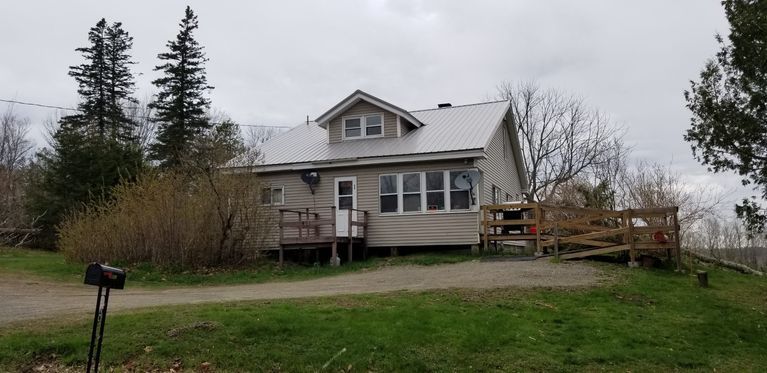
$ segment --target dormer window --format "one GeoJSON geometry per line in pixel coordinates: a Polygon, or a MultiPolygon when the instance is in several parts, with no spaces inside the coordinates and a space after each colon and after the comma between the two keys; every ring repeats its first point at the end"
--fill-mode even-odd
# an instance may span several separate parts
{"type": "Polygon", "coordinates": [[[383,114],[371,114],[369,115],[343,117],[343,133],[344,139],[367,138],[383,137],[383,114]]]}

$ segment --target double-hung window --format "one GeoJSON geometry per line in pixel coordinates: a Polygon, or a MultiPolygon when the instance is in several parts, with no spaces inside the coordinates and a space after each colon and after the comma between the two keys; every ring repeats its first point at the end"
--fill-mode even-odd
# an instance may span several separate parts
{"type": "Polygon", "coordinates": [[[403,200],[403,212],[417,212],[421,211],[421,172],[417,173],[408,173],[402,174],[403,194],[402,192],[403,200]]]}
{"type": "Polygon", "coordinates": [[[343,135],[345,139],[373,137],[379,137],[383,136],[383,114],[371,114],[367,115],[348,117],[343,118],[343,135]]]}
{"type": "Polygon", "coordinates": [[[263,205],[280,205],[284,204],[284,186],[275,186],[271,187],[263,187],[261,195],[261,201],[263,205]]]}
{"type": "Polygon", "coordinates": [[[399,211],[398,206],[398,178],[396,174],[391,174],[389,175],[381,175],[379,178],[379,195],[380,213],[395,213],[399,211]]]}
{"type": "Polygon", "coordinates": [[[445,211],[445,187],[444,171],[438,171],[436,172],[425,172],[426,186],[426,199],[427,211],[445,211]]]}
{"type": "Polygon", "coordinates": [[[471,192],[468,190],[459,188],[456,184],[456,180],[460,177],[463,171],[449,171],[450,189],[450,210],[466,210],[470,209],[471,205],[471,192]]]}

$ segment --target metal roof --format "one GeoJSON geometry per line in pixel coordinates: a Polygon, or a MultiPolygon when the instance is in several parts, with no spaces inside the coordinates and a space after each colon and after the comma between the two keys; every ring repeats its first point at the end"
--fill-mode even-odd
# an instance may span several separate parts
{"type": "Polygon", "coordinates": [[[329,143],[327,131],[314,122],[297,126],[271,139],[262,145],[260,149],[262,156],[261,165],[265,166],[285,164],[330,161],[337,160],[422,154],[484,149],[489,142],[509,108],[508,100],[434,109],[413,111],[408,112],[424,125],[412,130],[402,137],[367,139],[329,143]]]}

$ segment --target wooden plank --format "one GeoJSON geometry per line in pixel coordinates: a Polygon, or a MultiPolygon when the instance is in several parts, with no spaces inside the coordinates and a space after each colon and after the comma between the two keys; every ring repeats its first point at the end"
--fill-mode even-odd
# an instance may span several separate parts
{"type": "MultiPolygon", "coordinates": [[[[604,247],[613,246],[617,244],[615,242],[599,241],[597,240],[583,239],[576,237],[564,237],[570,239],[570,243],[586,245],[598,247],[604,247]]],[[[560,238],[559,240],[560,244],[564,238],[560,238]]]]}
{"type": "MultiPolygon", "coordinates": [[[[592,239],[597,238],[608,237],[617,235],[625,233],[626,228],[617,228],[609,231],[595,232],[580,235],[564,237],[560,238],[559,242],[560,244],[567,243],[577,243],[574,241],[585,239],[592,239]]],[[[547,246],[553,245],[553,241],[548,241],[543,244],[547,246]]]]}
{"type": "Polygon", "coordinates": [[[565,259],[563,260],[581,258],[590,256],[610,253],[627,250],[629,245],[617,245],[595,249],[588,250],[568,253],[560,253],[559,255],[560,259],[565,259]]]}
{"type": "Polygon", "coordinates": [[[488,222],[488,225],[492,227],[496,226],[517,225],[535,225],[537,220],[533,219],[519,219],[517,220],[492,220],[488,222]]]}
{"type": "Polygon", "coordinates": [[[335,241],[335,236],[321,236],[319,237],[305,237],[301,238],[295,237],[286,237],[281,240],[281,244],[287,245],[306,244],[327,244],[335,241]]]}
{"type": "Polygon", "coordinates": [[[486,253],[488,250],[488,246],[489,242],[488,238],[489,232],[489,224],[488,226],[489,220],[488,213],[488,209],[486,208],[483,212],[483,231],[484,235],[483,248],[483,253],[486,253]]]}
{"type": "Polygon", "coordinates": [[[534,209],[538,207],[538,203],[517,203],[511,204],[497,204],[483,205],[482,208],[488,210],[506,210],[527,209],[534,209]]]}
{"type": "Polygon", "coordinates": [[[672,214],[676,211],[674,207],[669,207],[667,208],[647,208],[629,209],[629,210],[633,216],[638,217],[644,215],[672,214]]]}
{"type": "MultiPolygon", "coordinates": [[[[512,234],[508,235],[498,234],[491,234],[487,236],[489,241],[503,241],[526,240],[536,240],[538,235],[526,234],[512,234]]],[[[482,236],[483,240],[484,240],[484,234],[482,236]]]]}
{"type": "Polygon", "coordinates": [[[598,225],[576,223],[566,220],[562,220],[564,221],[548,222],[543,223],[543,228],[548,228],[552,227],[556,224],[558,224],[559,228],[566,229],[572,229],[588,231],[605,231],[615,229],[615,227],[610,227],[598,225]]]}
{"type": "Polygon", "coordinates": [[[675,227],[668,225],[670,226],[633,226],[633,234],[653,234],[659,231],[664,233],[673,232],[675,227]]]}
{"type": "Polygon", "coordinates": [[[664,243],[656,242],[636,242],[634,245],[637,250],[653,250],[668,249],[672,249],[676,247],[676,242],[668,242],[664,243]]]}

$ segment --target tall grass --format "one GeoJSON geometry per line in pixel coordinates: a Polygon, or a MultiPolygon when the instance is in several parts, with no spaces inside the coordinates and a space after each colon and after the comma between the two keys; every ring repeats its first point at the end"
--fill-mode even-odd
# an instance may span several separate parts
{"type": "Polygon", "coordinates": [[[89,205],[67,217],[59,227],[59,245],[64,254],[71,260],[130,263],[148,262],[155,265],[180,269],[239,264],[254,260],[257,256],[257,250],[269,234],[272,225],[269,210],[257,203],[259,187],[254,175],[237,175],[208,172],[201,172],[191,175],[185,171],[143,175],[136,182],[121,184],[115,189],[111,200],[89,205]]]}

